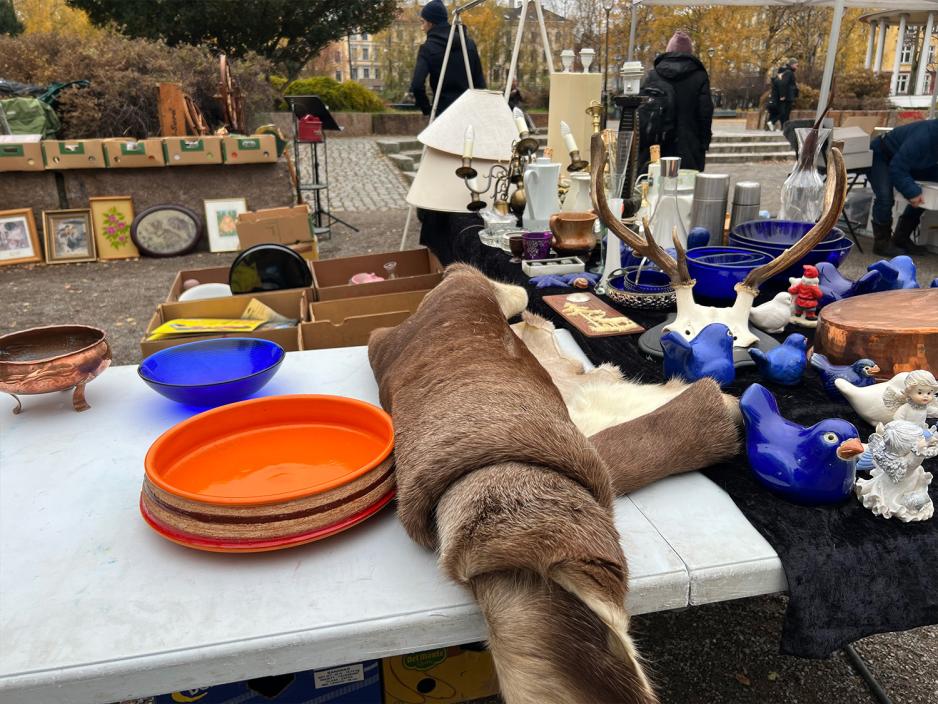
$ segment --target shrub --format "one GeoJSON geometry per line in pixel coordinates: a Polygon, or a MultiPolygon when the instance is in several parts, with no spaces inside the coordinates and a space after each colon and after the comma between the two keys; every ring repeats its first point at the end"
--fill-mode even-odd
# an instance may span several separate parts
{"type": "MultiPolygon", "coordinates": [[[[62,122],[61,138],[128,136],[139,138],[159,135],[158,84],[162,82],[178,82],[205,115],[210,126],[218,125],[219,109],[214,96],[218,91],[218,60],[206,48],[183,45],[168,47],[163,42],[127,38],[108,32],[100,32],[86,38],[61,34],[37,33],[15,37],[0,37],[0,75],[7,79],[39,84],[85,79],[91,82],[88,88],[67,90],[60,94],[57,111],[62,122]]],[[[266,78],[270,63],[254,56],[232,63],[232,73],[244,93],[246,118],[249,128],[259,124],[255,113],[272,109],[275,92],[266,78]]]]}
{"type": "Polygon", "coordinates": [[[277,75],[270,75],[268,80],[272,88],[279,94],[283,95],[290,82],[288,78],[277,75]]]}
{"type": "Polygon", "coordinates": [[[793,108],[799,110],[812,110],[816,109],[820,96],[820,92],[818,89],[806,84],[798,83],[799,95],[794,104],[793,108]]]}
{"type": "Polygon", "coordinates": [[[385,104],[376,93],[353,81],[347,81],[340,83],[330,77],[322,76],[316,76],[295,80],[286,87],[283,95],[318,95],[332,111],[378,112],[385,109],[385,104]]]}

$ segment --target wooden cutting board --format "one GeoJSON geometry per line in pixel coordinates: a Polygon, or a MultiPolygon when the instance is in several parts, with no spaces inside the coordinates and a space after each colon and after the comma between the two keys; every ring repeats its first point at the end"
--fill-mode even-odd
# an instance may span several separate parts
{"type": "Polygon", "coordinates": [[[580,291],[567,294],[545,296],[542,300],[546,303],[580,332],[589,337],[600,337],[644,332],[644,328],[599,299],[593,294],[580,291]]]}
{"type": "Polygon", "coordinates": [[[880,368],[879,378],[888,379],[900,372],[923,369],[938,373],[938,289],[907,289],[859,296],[838,301],[823,308],[820,315],[814,343],[816,351],[823,353],[835,364],[850,364],[860,358],[871,358],[880,368]]]}

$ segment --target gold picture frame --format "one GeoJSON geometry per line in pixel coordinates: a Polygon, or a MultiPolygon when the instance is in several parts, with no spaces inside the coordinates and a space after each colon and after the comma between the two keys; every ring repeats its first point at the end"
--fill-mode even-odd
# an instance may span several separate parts
{"type": "Polygon", "coordinates": [[[19,209],[0,211],[0,266],[27,263],[42,262],[42,254],[32,208],[19,209]]]}
{"type": "Polygon", "coordinates": [[[124,259],[139,257],[139,252],[131,237],[131,226],[134,219],[133,198],[129,196],[109,196],[88,198],[90,207],[98,258],[103,260],[124,259]]]}
{"type": "Polygon", "coordinates": [[[43,239],[46,263],[54,264],[96,261],[97,257],[91,210],[86,208],[48,211],[43,211],[43,239]]]}

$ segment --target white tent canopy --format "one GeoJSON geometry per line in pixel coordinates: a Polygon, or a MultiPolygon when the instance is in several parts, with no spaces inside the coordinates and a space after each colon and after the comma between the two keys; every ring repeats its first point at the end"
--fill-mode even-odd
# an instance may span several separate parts
{"type": "Polygon", "coordinates": [[[760,3],[753,0],[636,0],[630,3],[634,11],[635,5],[669,5],[673,6],[726,5],[747,6],[786,5],[831,6],[834,11],[817,112],[819,116],[828,100],[832,80],[843,11],[844,7],[854,7],[883,10],[891,10],[914,11],[919,10],[938,11],[938,0],[764,0],[760,3]]]}

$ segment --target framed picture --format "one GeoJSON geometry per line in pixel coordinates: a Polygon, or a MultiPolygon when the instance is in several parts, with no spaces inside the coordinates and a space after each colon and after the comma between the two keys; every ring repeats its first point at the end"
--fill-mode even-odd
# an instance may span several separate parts
{"type": "Polygon", "coordinates": [[[209,242],[209,247],[212,252],[238,251],[241,249],[236,227],[238,215],[248,210],[245,198],[232,198],[230,199],[212,199],[204,201],[206,226],[209,242]]]}
{"type": "Polygon", "coordinates": [[[138,214],[131,225],[131,237],[140,252],[147,256],[160,257],[178,256],[193,251],[202,235],[202,221],[198,214],[181,205],[158,205],[149,208],[138,214]]]}
{"type": "Polygon", "coordinates": [[[71,210],[43,211],[43,230],[45,257],[46,263],[61,263],[94,261],[96,257],[95,242],[90,209],[69,209],[71,210]]]}
{"type": "Polygon", "coordinates": [[[122,259],[138,257],[140,253],[131,238],[131,227],[134,217],[133,205],[131,196],[89,197],[96,247],[99,259],[122,259]]]}
{"type": "Polygon", "coordinates": [[[35,221],[32,210],[27,208],[14,210],[0,211],[0,265],[37,262],[42,260],[41,253],[35,221]]]}

